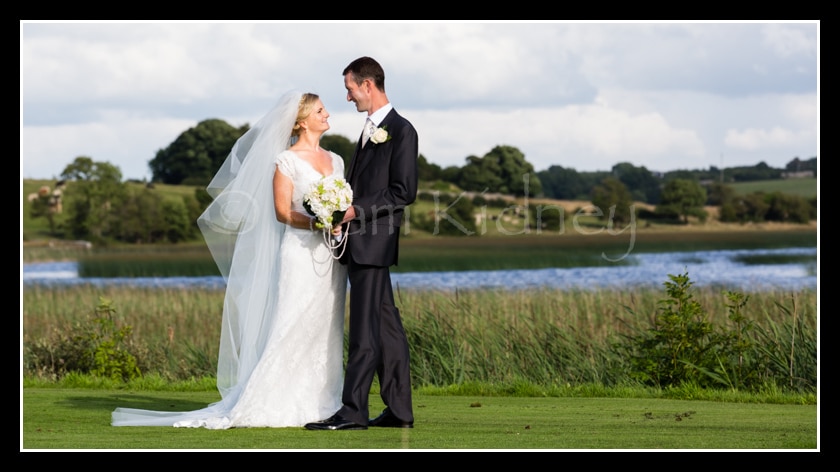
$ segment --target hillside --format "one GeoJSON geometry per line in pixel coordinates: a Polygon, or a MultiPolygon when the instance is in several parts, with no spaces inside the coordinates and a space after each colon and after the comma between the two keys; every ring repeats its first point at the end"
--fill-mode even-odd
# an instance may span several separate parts
{"type": "MultiPolygon", "coordinates": [[[[24,179],[22,183],[22,199],[21,216],[22,243],[33,244],[41,244],[54,238],[49,236],[49,224],[46,218],[32,218],[30,212],[30,203],[26,197],[37,192],[43,185],[53,189],[56,181],[24,179]]],[[[637,220],[637,229],[647,231],[715,230],[728,229],[740,231],[744,230],[757,229],[794,227],[801,228],[801,225],[787,225],[778,223],[744,224],[720,223],[717,218],[717,207],[705,207],[709,215],[708,221],[701,223],[696,221],[689,226],[657,223],[637,220]]],[[[754,192],[782,192],[812,198],[818,196],[818,178],[806,178],[802,179],[774,180],[730,184],[738,194],[746,194],[754,192]]],[[[581,210],[591,206],[591,202],[580,200],[559,200],[540,198],[529,198],[528,205],[552,205],[562,208],[567,215],[575,215],[581,210]]],[[[166,198],[181,199],[194,194],[202,188],[192,186],[156,184],[151,189],[166,198]]],[[[423,206],[419,200],[415,208],[422,211],[432,211],[432,206],[423,206]]],[[[654,206],[641,202],[636,202],[637,208],[652,210],[654,206]]],[[[525,200],[506,197],[512,204],[523,205],[525,200]]],[[[489,224],[486,236],[492,236],[499,233],[489,224]]],[[[131,182],[128,184],[137,189],[143,188],[144,184],[131,182]]],[[[487,216],[492,219],[500,210],[490,210],[487,216]]],[[[423,237],[422,232],[415,231],[414,237],[423,237]]],[[[60,222],[61,215],[55,220],[60,222]]],[[[816,228],[816,221],[811,224],[816,228]]]]}

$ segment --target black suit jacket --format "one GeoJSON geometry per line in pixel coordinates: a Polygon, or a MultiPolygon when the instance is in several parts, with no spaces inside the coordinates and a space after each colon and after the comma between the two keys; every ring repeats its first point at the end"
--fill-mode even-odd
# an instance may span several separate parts
{"type": "Polygon", "coordinates": [[[418,179],[417,163],[418,157],[418,135],[412,124],[392,109],[378,126],[388,131],[390,139],[383,143],[376,144],[370,141],[362,148],[360,139],[357,143],[354,155],[346,172],[347,180],[353,190],[353,203],[357,217],[348,223],[348,236],[347,247],[340,261],[346,265],[350,256],[358,264],[381,266],[397,265],[398,259],[398,241],[405,210],[416,198],[418,179]]]}

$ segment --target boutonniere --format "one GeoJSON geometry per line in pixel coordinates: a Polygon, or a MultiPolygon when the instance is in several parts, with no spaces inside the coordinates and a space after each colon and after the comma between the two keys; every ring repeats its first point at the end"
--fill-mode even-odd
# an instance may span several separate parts
{"type": "Polygon", "coordinates": [[[380,144],[386,142],[391,139],[390,134],[386,131],[387,126],[382,126],[384,127],[379,127],[375,129],[369,140],[375,144],[380,144]]]}

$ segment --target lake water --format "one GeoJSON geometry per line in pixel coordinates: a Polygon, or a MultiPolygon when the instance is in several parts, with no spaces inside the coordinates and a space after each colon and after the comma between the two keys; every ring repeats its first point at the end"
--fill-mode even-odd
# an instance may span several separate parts
{"type": "MultiPolygon", "coordinates": [[[[560,289],[649,288],[662,288],[669,274],[676,275],[686,273],[696,287],[711,286],[746,292],[752,291],[818,289],[817,271],[804,264],[778,264],[748,265],[736,261],[737,256],[766,254],[787,255],[813,255],[817,261],[817,247],[765,250],[738,250],[635,254],[631,256],[633,265],[625,266],[558,269],[475,271],[406,273],[392,273],[393,284],[402,290],[427,289],[447,291],[485,288],[526,289],[543,287],[560,289]]],[[[75,262],[24,264],[22,268],[23,288],[36,284],[52,286],[83,284],[122,286],[204,288],[225,288],[222,277],[96,278],[79,278],[75,262]]]]}

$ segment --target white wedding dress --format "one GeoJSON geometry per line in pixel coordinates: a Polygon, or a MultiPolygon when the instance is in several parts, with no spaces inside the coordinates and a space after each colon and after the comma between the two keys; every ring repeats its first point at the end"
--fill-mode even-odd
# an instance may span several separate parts
{"type": "MultiPolygon", "coordinates": [[[[167,426],[224,429],[240,427],[296,427],[331,416],[340,409],[343,380],[344,315],[347,287],[347,269],[334,259],[322,232],[289,227],[276,222],[286,228],[280,232],[278,264],[268,260],[266,277],[277,277],[267,285],[269,293],[255,293],[246,281],[237,287],[234,273],[228,283],[225,304],[237,304],[236,310],[243,311],[252,306],[264,307],[271,312],[257,321],[262,325],[254,339],[236,339],[228,342],[237,348],[230,387],[220,387],[222,400],[200,410],[184,412],[167,412],[122,408],[117,408],[112,414],[112,426],[167,426]],[[254,297],[268,299],[254,301],[254,297]]],[[[293,209],[304,213],[303,194],[309,184],[323,177],[311,165],[286,149],[275,158],[276,167],[294,182],[293,209]]],[[[245,333],[247,328],[236,326],[230,331],[224,324],[237,325],[242,315],[230,322],[223,321],[221,354],[227,347],[226,333],[245,333]]],[[[333,176],[343,177],[344,165],[340,156],[332,152],[333,176]]],[[[248,255],[256,264],[266,263],[259,254],[248,255]]],[[[220,366],[220,376],[224,377],[227,367],[220,366]]],[[[273,217],[273,206],[263,214],[273,217]]]]}

